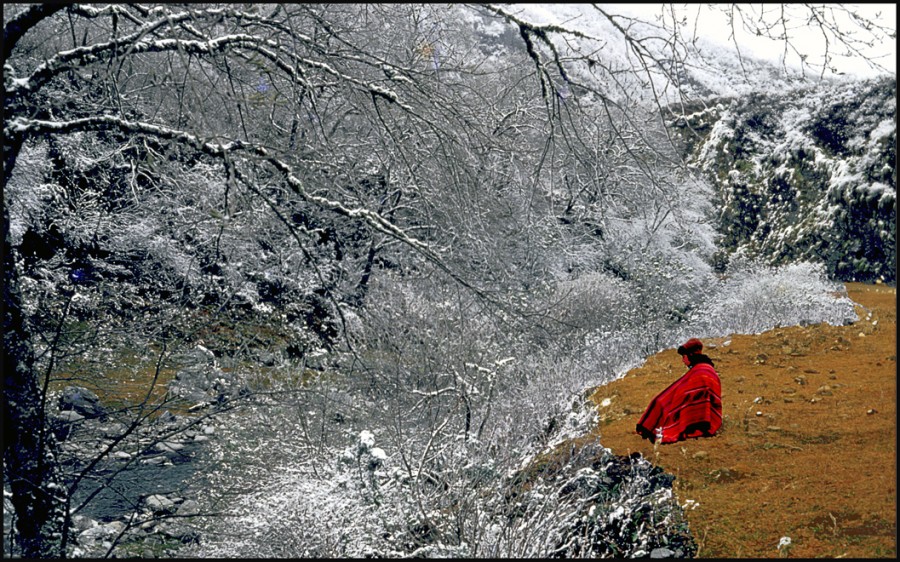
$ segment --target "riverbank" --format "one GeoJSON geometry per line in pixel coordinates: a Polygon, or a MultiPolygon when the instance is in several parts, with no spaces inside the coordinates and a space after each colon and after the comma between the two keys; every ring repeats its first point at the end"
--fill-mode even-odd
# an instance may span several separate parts
{"type": "Polygon", "coordinates": [[[651,399],[685,371],[674,348],[660,352],[621,379],[598,388],[591,397],[599,408],[600,422],[594,433],[605,447],[620,455],[638,452],[676,478],[672,489],[683,506],[701,558],[832,557],[867,558],[896,556],[896,287],[847,283],[848,296],[859,305],[860,321],[848,326],[815,325],[779,328],[764,333],[706,340],[705,350],[715,363],[722,381],[724,424],[718,436],[655,447],[634,432],[636,422],[651,399]],[[783,537],[791,539],[789,545],[777,548],[783,537]]]}

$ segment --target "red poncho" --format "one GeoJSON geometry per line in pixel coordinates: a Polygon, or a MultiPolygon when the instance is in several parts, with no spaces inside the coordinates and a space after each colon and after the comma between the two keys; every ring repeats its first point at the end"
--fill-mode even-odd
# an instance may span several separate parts
{"type": "Polygon", "coordinates": [[[722,407],[720,378],[711,364],[701,363],[694,366],[684,375],[655,397],[650,403],[637,425],[637,432],[652,442],[670,443],[693,437],[714,435],[722,425],[722,407]]]}

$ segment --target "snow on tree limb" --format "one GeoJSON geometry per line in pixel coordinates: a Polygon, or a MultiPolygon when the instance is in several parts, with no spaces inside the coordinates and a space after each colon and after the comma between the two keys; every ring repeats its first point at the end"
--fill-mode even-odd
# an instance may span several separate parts
{"type": "Polygon", "coordinates": [[[225,144],[209,142],[187,132],[147,123],[131,121],[110,115],[104,115],[64,121],[48,121],[18,117],[11,120],[5,128],[5,135],[26,137],[46,133],[66,134],[80,131],[117,129],[125,132],[147,134],[161,139],[172,140],[191,147],[200,152],[216,158],[224,158],[227,153],[245,151],[269,163],[281,173],[293,191],[305,200],[320,207],[352,219],[360,220],[375,230],[391,237],[409,246],[461,284],[486,299],[492,300],[460,275],[452,270],[428,244],[408,234],[401,228],[375,211],[364,208],[351,208],[338,201],[311,194],[305,188],[301,180],[295,175],[292,167],[283,161],[271,155],[266,148],[240,140],[234,140],[225,144]]]}
{"type": "MultiPolygon", "coordinates": [[[[298,56],[272,40],[263,39],[247,34],[234,34],[204,41],[172,38],[153,40],[144,40],[149,31],[160,27],[161,21],[143,26],[138,32],[114,40],[60,52],[51,58],[37,66],[30,76],[10,80],[7,94],[14,97],[30,94],[38,90],[55,75],[73,66],[82,66],[98,62],[107,57],[121,56],[120,51],[127,46],[126,55],[175,51],[198,55],[209,55],[235,49],[246,49],[254,51],[264,56],[299,84],[310,86],[300,69],[286,63],[276,51],[289,58],[299,65],[320,70],[371,94],[375,98],[381,98],[399,106],[409,113],[414,113],[413,107],[402,102],[399,95],[389,88],[373,83],[368,83],[338,71],[329,64],[298,56]]],[[[165,21],[172,23],[187,18],[189,14],[178,14],[165,21]]],[[[390,77],[395,81],[404,81],[400,74],[390,77]]]]}
{"type": "Polygon", "coordinates": [[[4,26],[3,57],[4,64],[8,59],[14,47],[20,38],[39,22],[66,7],[64,4],[50,4],[40,4],[34,5],[12,17],[4,26]]]}
{"type": "MultiPolygon", "coordinates": [[[[208,55],[224,51],[230,48],[244,48],[256,51],[270,60],[300,83],[306,83],[305,79],[296,73],[294,68],[284,62],[273,52],[263,47],[264,44],[278,48],[277,44],[271,41],[260,40],[252,35],[238,34],[205,41],[178,39],[162,39],[153,41],[135,40],[128,48],[128,54],[151,52],[178,51],[199,55],[208,55]]],[[[47,61],[39,65],[29,77],[15,81],[9,91],[10,95],[20,95],[36,91],[55,75],[73,65],[79,66],[100,61],[105,55],[115,56],[118,49],[122,49],[124,40],[116,40],[61,52],[47,61]]]]}

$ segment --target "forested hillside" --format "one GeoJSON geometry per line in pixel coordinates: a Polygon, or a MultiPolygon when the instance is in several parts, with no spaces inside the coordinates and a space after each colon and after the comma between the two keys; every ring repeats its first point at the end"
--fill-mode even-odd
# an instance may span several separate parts
{"type": "Polygon", "coordinates": [[[703,172],[715,186],[716,225],[722,235],[718,259],[721,268],[732,253],[762,258],[773,265],[808,260],[824,263],[830,277],[844,281],[896,281],[896,79],[887,77],[870,81],[823,83],[816,87],[757,93],[749,96],[705,100],[701,108],[671,122],[684,140],[691,164],[703,172]]]}
{"type": "MultiPolygon", "coordinates": [[[[466,556],[470,557],[638,556],[662,549],[688,557],[695,550],[667,476],[643,458],[616,457],[595,441],[577,464],[548,465],[542,455],[570,436],[588,432],[597,417],[586,393],[686,338],[758,333],[778,325],[851,323],[858,317],[837,278],[892,279],[894,194],[892,81],[838,86],[724,53],[710,57],[676,19],[639,21],[607,5],[570,5],[549,11],[530,5],[340,4],[46,4],[5,6],[3,58],[3,191],[4,554],[33,558],[195,554],[208,557],[466,556]],[[689,77],[719,75],[722,64],[760,70],[735,90],[689,77]],[[759,88],[762,74],[807,87],[795,114],[785,97],[759,88]],[[757,105],[783,105],[778,121],[757,105]]],[[[860,16],[846,24],[844,7],[803,6],[800,16],[770,11],[773,27],[815,15],[827,39],[846,45],[892,37],[889,28],[860,16]]]]}

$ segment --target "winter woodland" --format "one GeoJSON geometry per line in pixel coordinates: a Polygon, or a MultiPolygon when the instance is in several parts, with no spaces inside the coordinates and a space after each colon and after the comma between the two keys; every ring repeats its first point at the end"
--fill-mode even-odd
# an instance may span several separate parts
{"type": "MultiPolygon", "coordinates": [[[[742,108],[750,97],[861,88],[829,72],[830,52],[812,53],[799,68],[764,63],[693,37],[674,14],[643,21],[607,5],[560,7],[555,19],[517,5],[355,4],[7,4],[4,9],[3,290],[4,314],[4,554],[17,556],[402,557],[690,556],[668,479],[644,459],[620,459],[593,443],[593,465],[544,478],[534,464],[564,438],[582,435],[595,420],[585,392],[627,373],[647,356],[691,337],[707,338],[802,323],[840,324],[857,319],[839,281],[882,277],[895,253],[895,79],[886,85],[885,105],[858,118],[847,153],[823,152],[814,159],[830,191],[793,214],[767,207],[765,232],[748,200],[767,206],[772,169],[794,190],[789,161],[735,156],[742,108]],[[187,476],[159,494],[120,495],[122,513],[104,518],[93,506],[137,471],[179,465],[187,476]],[[823,254],[835,223],[870,245],[823,254]],[[862,263],[859,256],[877,246],[883,257],[862,263]],[[821,226],[797,222],[813,208],[821,226]]],[[[761,12],[742,3],[731,10],[732,24],[770,35],[792,50],[802,48],[778,33],[784,18],[813,18],[835,52],[894,36],[883,22],[848,18],[844,5],[807,6],[804,11],[761,12]]],[[[765,137],[750,131],[754,154],[801,145],[802,114],[791,125],[765,137]]]]}

